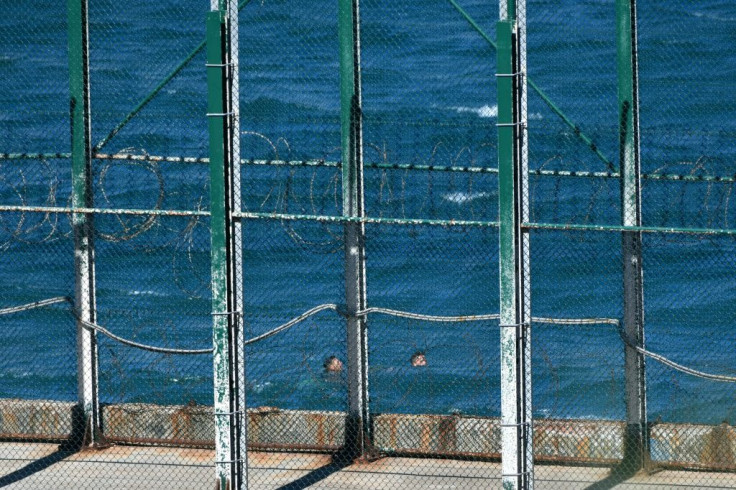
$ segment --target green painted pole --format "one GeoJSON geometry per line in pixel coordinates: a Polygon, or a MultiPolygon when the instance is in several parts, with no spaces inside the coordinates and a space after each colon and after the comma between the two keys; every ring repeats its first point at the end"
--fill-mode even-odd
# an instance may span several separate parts
{"type": "MultiPolygon", "coordinates": [[[[620,130],[621,205],[623,227],[642,227],[641,204],[641,181],[639,139],[639,122],[636,14],[636,0],[616,0],[617,31],[618,95],[620,130]]],[[[625,348],[625,389],[627,428],[624,447],[624,459],[621,469],[627,472],[634,472],[647,465],[649,460],[649,444],[647,418],[645,357],[627,344],[625,348]]],[[[624,304],[623,327],[627,337],[644,349],[645,342],[644,329],[642,243],[642,233],[638,231],[624,231],[622,235],[623,269],[623,300],[624,304]]]]}
{"type": "Polygon", "coordinates": [[[234,269],[234,258],[237,253],[233,248],[233,175],[234,167],[232,157],[233,141],[231,95],[232,78],[229,47],[228,15],[226,10],[216,10],[209,13],[207,19],[207,65],[209,145],[210,157],[211,269],[213,320],[213,347],[216,487],[220,490],[229,490],[247,488],[247,479],[245,455],[246,449],[243,443],[244,407],[240,405],[240,387],[237,338],[242,312],[237,309],[234,281],[238,276],[234,269]]]}
{"type": "MultiPolygon", "coordinates": [[[[529,298],[529,233],[520,226],[528,217],[528,176],[525,122],[526,102],[523,72],[525,67],[519,54],[524,45],[519,41],[523,33],[518,21],[501,20],[497,28],[498,150],[499,166],[499,237],[501,401],[502,484],[504,489],[529,489],[533,487],[533,447],[531,397],[531,318],[529,298]]],[[[508,10],[505,16],[514,18],[508,10]]],[[[509,9],[516,5],[512,2],[509,9]]]]}
{"type": "MultiPolygon", "coordinates": [[[[85,424],[77,429],[86,439],[81,443],[92,445],[98,443],[101,432],[98,387],[98,351],[96,333],[83,325],[83,321],[96,323],[93,215],[81,213],[72,213],[75,248],[75,308],[77,319],[77,368],[78,398],[85,424]]],[[[67,0],[68,24],[68,52],[70,88],[70,107],[72,166],[72,208],[93,208],[91,153],[91,138],[88,27],[87,0],[67,0]]]]}
{"type": "MultiPolygon", "coordinates": [[[[367,327],[365,317],[357,316],[358,312],[366,309],[365,226],[364,222],[349,222],[344,224],[346,321],[347,337],[348,390],[348,424],[346,428],[345,451],[351,457],[363,457],[370,446],[370,425],[368,395],[367,327]]],[[[365,216],[363,189],[363,164],[360,59],[360,37],[359,0],[339,0],[338,13],[341,119],[342,180],[343,217],[358,218],[365,216]]]]}

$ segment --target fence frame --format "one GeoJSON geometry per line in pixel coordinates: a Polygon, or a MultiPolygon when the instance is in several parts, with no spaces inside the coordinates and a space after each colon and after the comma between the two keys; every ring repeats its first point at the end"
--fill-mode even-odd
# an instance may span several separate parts
{"type": "Polygon", "coordinates": [[[497,25],[498,159],[499,173],[499,254],[501,419],[502,483],[504,489],[532,489],[534,484],[532,404],[530,273],[529,232],[520,225],[529,219],[528,180],[528,153],[526,131],[526,55],[525,0],[500,2],[500,20],[497,25]]]}
{"type": "MultiPolygon", "coordinates": [[[[621,202],[622,224],[626,227],[642,227],[639,121],[639,101],[636,14],[636,0],[616,0],[618,87],[618,97],[620,128],[619,141],[621,176],[621,202]]],[[[622,470],[629,472],[635,472],[649,464],[649,444],[647,414],[645,357],[632,346],[625,345],[624,366],[626,417],[627,423],[622,470]]],[[[642,238],[642,231],[622,231],[623,282],[623,327],[626,336],[640,348],[645,349],[642,238]]]]}
{"type": "Polygon", "coordinates": [[[245,411],[244,357],[238,339],[242,332],[242,294],[238,297],[238,279],[243,272],[237,272],[236,256],[239,252],[235,238],[234,175],[238,170],[233,155],[234,141],[240,137],[234,130],[233,117],[233,102],[239,95],[233,87],[232,59],[238,57],[232,48],[230,31],[232,24],[237,22],[237,7],[235,13],[222,2],[207,15],[207,45],[208,119],[210,143],[211,242],[213,353],[214,415],[215,419],[215,459],[216,485],[220,490],[247,489],[247,461],[245,411]]]}
{"type": "MultiPolygon", "coordinates": [[[[74,212],[72,216],[74,240],[75,293],[74,306],[77,319],[77,372],[78,400],[84,425],[74,430],[81,433],[73,436],[81,439],[80,444],[97,445],[101,436],[101,428],[98,377],[98,352],[96,331],[86,327],[83,322],[96,323],[95,255],[94,248],[94,215],[74,212]]],[[[93,208],[90,91],[89,68],[88,0],[67,0],[68,26],[68,47],[72,176],[72,209],[93,208]]]]}
{"type": "Polygon", "coordinates": [[[344,239],[347,362],[348,366],[348,415],[344,448],[347,458],[364,457],[370,445],[370,419],[368,395],[368,336],[365,316],[356,315],[367,308],[365,249],[365,223],[359,220],[365,216],[363,165],[362,118],[360,48],[360,29],[359,0],[339,0],[338,16],[340,90],[341,151],[342,165],[342,216],[348,218],[358,218],[358,220],[345,222],[343,227],[344,239]]]}

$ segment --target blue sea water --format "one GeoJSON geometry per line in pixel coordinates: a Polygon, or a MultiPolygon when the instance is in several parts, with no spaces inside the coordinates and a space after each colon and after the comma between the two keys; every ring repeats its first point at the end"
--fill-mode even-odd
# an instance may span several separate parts
{"type": "MultiPolygon", "coordinates": [[[[444,0],[392,3],[368,0],[360,4],[365,162],[492,167],[496,164],[495,50],[444,0]]],[[[640,109],[642,172],[734,176],[736,127],[736,6],[727,0],[696,2],[639,2],[640,109]]],[[[240,14],[241,156],[246,159],[340,159],[337,1],[252,0],[240,14]]],[[[600,160],[533,90],[529,94],[530,169],[607,171],[618,166],[615,2],[600,0],[565,2],[528,0],[528,76],[596,145],[611,164],[600,160]]],[[[210,345],[209,236],[207,219],[98,216],[96,259],[98,322],[119,334],[157,345],[195,348],[210,345]]],[[[494,415],[500,413],[498,329],[496,323],[426,323],[375,315],[369,319],[370,392],[373,411],[494,415]],[[408,360],[415,351],[427,352],[428,367],[412,369],[408,360]]],[[[644,240],[646,345],[680,363],[707,372],[735,375],[735,241],[729,236],[646,234],[644,240]]],[[[366,236],[368,304],[440,315],[496,313],[498,309],[497,234],[494,228],[368,225],[366,236]]],[[[97,144],[204,39],[205,1],[90,1],[90,66],[92,139],[97,144]]],[[[63,5],[4,3],[0,7],[0,152],[69,152],[66,14],[63,5]]],[[[249,336],[264,332],[316,305],[343,302],[342,230],[339,225],[252,219],[244,224],[245,321],[249,336]]],[[[623,419],[623,345],[615,329],[604,325],[573,327],[536,323],[533,330],[534,404],[538,416],[623,419]]],[[[621,241],[618,233],[532,232],[532,310],[539,317],[622,317],[621,241]]],[[[346,377],[322,373],[324,358],[345,353],[344,323],[337,315],[327,312],[247,350],[249,406],[343,410],[346,402],[346,377]]],[[[75,324],[62,306],[4,316],[0,360],[0,397],[75,399],[75,324]]],[[[73,240],[67,215],[0,214],[0,307],[74,293],[73,240]]],[[[493,174],[366,169],[366,211],[373,217],[496,220],[497,182],[493,174]]],[[[205,56],[200,52],[99,152],[198,157],[207,156],[205,56]]],[[[131,349],[100,339],[100,391],[103,402],[211,403],[211,359],[206,356],[164,356],[131,349]]],[[[94,168],[96,206],[118,208],[208,209],[208,166],[201,164],[97,161],[94,168]]],[[[340,214],[340,171],[333,167],[242,166],[244,209],[310,214],[340,214]]],[[[645,225],[730,228],[734,221],[733,184],[645,180],[642,192],[645,225]]],[[[530,184],[531,219],[542,222],[620,224],[618,180],[532,176],[530,184]]],[[[690,377],[651,361],[647,364],[650,418],[715,423],[735,418],[736,398],[731,385],[690,377]]],[[[67,205],[70,185],[69,159],[0,160],[0,199],[4,205],[67,205]]],[[[469,0],[460,3],[491,38],[495,38],[496,2],[469,0]]]]}

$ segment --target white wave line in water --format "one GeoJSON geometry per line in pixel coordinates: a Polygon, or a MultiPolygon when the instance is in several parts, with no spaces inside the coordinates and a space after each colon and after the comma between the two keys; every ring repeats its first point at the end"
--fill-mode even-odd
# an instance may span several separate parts
{"type": "Polygon", "coordinates": [[[459,106],[454,107],[450,108],[458,113],[473,113],[482,118],[496,118],[498,115],[498,109],[497,105],[484,105],[478,108],[459,106]]]}
{"type": "Polygon", "coordinates": [[[457,204],[464,204],[475,200],[489,197],[491,194],[487,192],[453,192],[442,195],[443,200],[457,204]]]}
{"type": "Polygon", "coordinates": [[[736,22],[736,17],[725,17],[717,14],[713,14],[704,12],[693,12],[692,15],[698,18],[704,18],[709,20],[713,20],[721,22],[736,22]]]}

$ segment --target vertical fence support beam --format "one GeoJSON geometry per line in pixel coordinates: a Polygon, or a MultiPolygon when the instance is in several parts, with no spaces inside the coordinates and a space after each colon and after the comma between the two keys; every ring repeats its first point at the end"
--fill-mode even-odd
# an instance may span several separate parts
{"type": "MultiPolygon", "coordinates": [[[[365,225],[360,222],[347,222],[344,226],[346,311],[347,317],[348,408],[348,424],[346,428],[345,451],[351,457],[363,457],[370,446],[370,427],[368,393],[367,331],[365,318],[355,315],[366,308],[365,225]]],[[[341,107],[342,189],[343,217],[364,217],[361,85],[360,74],[360,41],[359,0],[339,0],[339,47],[341,107]]]]}
{"type": "MultiPolygon", "coordinates": [[[[98,356],[96,332],[85,327],[81,321],[96,323],[94,240],[93,214],[73,213],[72,219],[75,245],[75,311],[77,318],[77,364],[78,398],[84,418],[84,426],[78,428],[84,439],[81,443],[95,445],[100,437],[100,418],[98,388],[98,356]]],[[[67,0],[68,24],[68,52],[70,87],[70,106],[72,169],[72,208],[93,208],[92,178],[89,67],[88,21],[87,0],[67,0]]]]}
{"type": "MultiPolygon", "coordinates": [[[[623,226],[642,226],[639,133],[638,74],[637,51],[636,0],[616,0],[617,16],[618,92],[620,127],[621,205],[623,226]]],[[[627,344],[625,348],[625,376],[627,431],[625,440],[623,470],[635,471],[647,465],[649,457],[649,448],[646,397],[645,357],[627,344]]],[[[630,341],[644,348],[643,273],[641,232],[623,232],[622,237],[624,296],[624,331],[630,341]]]]}
{"type": "MultiPolygon", "coordinates": [[[[232,220],[233,233],[232,237],[233,263],[234,272],[232,286],[236,311],[241,312],[236,317],[236,331],[233,349],[235,371],[235,390],[237,394],[235,401],[235,411],[238,418],[238,463],[242,477],[242,486],[237,488],[247,488],[248,474],[247,435],[246,372],[244,320],[243,242],[242,221],[238,219],[232,220]]],[[[236,212],[242,211],[241,194],[241,172],[240,123],[239,56],[239,0],[227,0],[229,56],[230,70],[230,101],[232,145],[231,153],[232,183],[232,209],[236,212]]]]}
{"type": "Polygon", "coordinates": [[[523,22],[519,22],[516,2],[510,1],[506,6],[502,1],[501,18],[497,28],[498,151],[499,161],[499,203],[500,225],[499,233],[500,303],[501,397],[502,481],[504,489],[533,489],[533,447],[531,385],[531,359],[529,237],[527,232],[521,228],[521,223],[528,218],[528,170],[527,165],[525,67],[523,22]]]}
{"type": "Polygon", "coordinates": [[[237,98],[237,92],[233,92],[232,53],[229,31],[231,19],[225,5],[217,5],[217,9],[209,13],[207,19],[207,49],[208,117],[210,142],[211,236],[213,330],[214,401],[216,449],[215,453],[216,489],[227,490],[247,488],[245,433],[244,381],[242,375],[243,363],[239,360],[242,355],[238,342],[242,313],[238,308],[237,278],[241,276],[236,270],[235,230],[233,217],[234,195],[234,173],[238,170],[232,157],[237,135],[233,130],[233,99],[237,98]]]}

